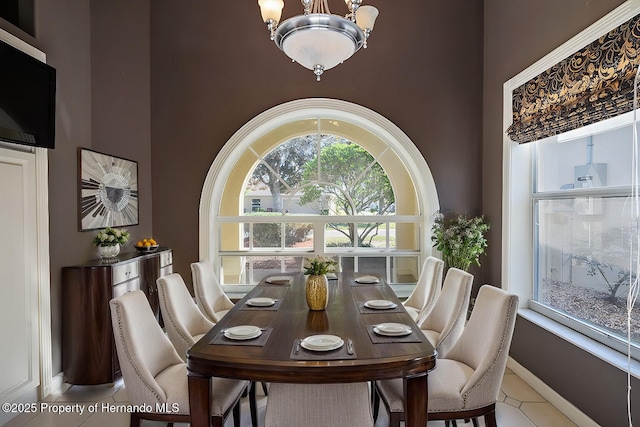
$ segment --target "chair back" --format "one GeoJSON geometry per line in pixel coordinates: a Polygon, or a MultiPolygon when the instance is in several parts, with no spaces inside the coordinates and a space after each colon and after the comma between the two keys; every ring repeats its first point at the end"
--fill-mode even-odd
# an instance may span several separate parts
{"type": "Polygon", "coordinates": [[[480,289],[470,318],[461,336],[447,355],[447,359],[459,361],[475,370],[461,391],[465,397],[465,407],[481,407],[496,401],[505,370],[517,314],[518,297],[503,290],[489,285],[483,285],[480,289]]]}
{"type": "Polygon", "coordinates": [[[200,338],[212,328],[215,324],[207,319],[198,308],[190,294],[180,274],[174,273],[157,279],[158,295],[166,332],[171,342],[182,359],[186,361],[187,350],[200,338]]]}
{"type": "Polygon", "coordinates": [[[146,296],[142,291],[137,290],[125,294],[111,300],[110,305],[113,331],[120,366],[130,402],[134,405],[150,404],[155,406],[155,402],[164,402],[168,399],[164,391],[155,378],[159,373],[174,365],[185,365],[169,340],[163,332],[152,311],[146,296]]]}
{"type": "Polygon", "coordinates": [[[430,256],[424,261],[421,273],[412,294],[402,303],[406,307],[410,307],[418,311],[416,320],[423,318],[432,310],[441,290],[444,265],[443,261],[435,257],[430,256]]]}
{"type": "Polygon", "coordinates": [[[450,268],[447,272],[441,292],[431,312],[424,318],[420,324],[421,329],[435,332],[437,337],[437,341],[432,343],[438,352],[438,357],[446,357],[447,353],[459,338],[463,331],[465,324],[474,276],[462,270],[455,268],[450,268]]]}
{"type": "Polygon", "coordinates": [[[203,260],[191,264],[192,276],[195,296],[197,305],[203,313],[210,321],[215,323],[219,322],[222,316],[218,312],[230,310],[234,305],[232,301],[228,298],[222,289],[216,276],[212,265],[207,260],[203,260]]]}

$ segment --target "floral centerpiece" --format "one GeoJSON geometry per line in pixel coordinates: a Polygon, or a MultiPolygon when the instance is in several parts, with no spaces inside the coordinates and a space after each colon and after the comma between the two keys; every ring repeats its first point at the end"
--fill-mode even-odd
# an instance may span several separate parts
{"type": "Polygon", "coordinates": [[[99,231],[93,241],[94,244],[99,247],[102,246],[108,246],[123,245],[127,243],[130,237],[129,232],[124,229],[116,229],[108,227],[106,229],[99,231]]]}
{"type": "Polygon", "coordinates": [[[98,247],[101,258],[114,258],[120,253],[120,246],[126,244],[130,237],[129,232],[124,229],[115,229],[108,226],[105,230],[100,230],[92,242],[98,247]]]}
{"type": "Polygon", "coordinates": [[[484,216],[470,218],[465,215],[460,214],[447,220],[443,214],[439,213],[436,217],[432,229],[433,234],[432,236],[433,246],[442,253],[442,258],[448,268],[453,267],[467,271],[472,262],[480,266],[479,258],[481,254],[485,254],[485,248],[488,246],[484,234],[491,227],[484,222],[484,216]]]}
{"type": "Polygon", "coordinates": [[[334,272],[337,262],[331,258],[320,256],[310,258],[305,258],[303,267],[305,275],[324,275],[330,272],[334,272]]]}
{"type": "Polygon", "coordinates": [[[310,310],[325,310],[328,303],[328,281],[326,274],[335,270],[337,262],[331,258],[320,256],[310,258],[305,258],[303,266],[304,274],[309,276],[306,281],[305,285],[306,289],[306,300],[310,310]]]}

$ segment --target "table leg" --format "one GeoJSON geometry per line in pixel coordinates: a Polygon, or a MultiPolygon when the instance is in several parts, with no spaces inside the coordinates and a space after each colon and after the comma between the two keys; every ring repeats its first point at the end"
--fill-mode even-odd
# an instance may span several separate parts
{"type": "Polygon", "coordinates": [[[189,372],[188,375],[188,384],[190,415],[190,425],[193,427],[210,427],[211,421],[211,409],[210,404],[211,400],[210,396],[211,388],[211,377],[202,376],[189,372]]]}
{"type": "Polygon", "coordinates": [[[428,386],[426,374],[418,376],[405,378],[403,382],[404,387],[405,417],[405,427],[425,427],[427,424],[428,386]]]}

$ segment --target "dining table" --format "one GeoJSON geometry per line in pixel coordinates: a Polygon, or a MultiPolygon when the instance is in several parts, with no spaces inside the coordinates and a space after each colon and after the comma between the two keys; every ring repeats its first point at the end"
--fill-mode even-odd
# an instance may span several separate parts
{"type": "Polygon", "coordinates": [[[187,361],[191,425],[195,427],[210,426],[210,398],[212,377],[217,377],[266,382],[312,384],[362,382],[403,377],[405,413],[405,425],[409,427],[427,426],[428,372],[436,367],[437,353],[403,306],[393,290],[380,275],[351,272],[341,272],[328,282],[328,303],[325,310],[309,310],[306,300],[305,276],[301,274],[283,275],[266,277],[240,300],[213,328],[188,350],[187,361]],[[308,339],[327,337],[341,341],[329,351],[316,351],[308,339]],[[259,330],[255,337],[239,339],[227,333],[233,329],[241,330],[243,326],[259,330]],[[381,334],[382,326],[406,325],[408,330],[400,336],[395,334],[381,334]]]}

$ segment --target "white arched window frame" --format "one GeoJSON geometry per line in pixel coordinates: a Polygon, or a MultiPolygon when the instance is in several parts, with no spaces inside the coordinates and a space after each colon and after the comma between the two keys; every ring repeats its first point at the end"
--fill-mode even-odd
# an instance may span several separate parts
{"type": "MultiPolygon", "coordinates": [[[[210,260],[216,268],[220,269],[220,242],[217,235],[217,228],[220,221],[219,213],[227,179],[242,156],[251,148],[252,144],[263,136],[294,122],[312,119],[338,120],[360,128],[374,135],[381,141],[394,150],[395,154],[405,166],[411,177],[415,190],[416,203],[419,214],[407,220],[419,222],[420,258],[423,259],[431,253],[430,235],[433,214],[439,210],[439,205],[435,183],[425,159],[405,133],[388,119],[371,110],[356,104],[338,100],[321,98],[292,101],[272,108],[257,116],[246,124],[232,136],[214,160],[205,180],[201,197],[199,221],[199,258],[210,260]]],[[[237,217],[237,222],[246,222],[247,217],[237,217]]],[[[234,221],[234,218],[224,217],[223,221],[234,221]]],[[[400,223],[404,220],[400,214],[396,218],[400,223]]],[[[242,292],[236,285],[232,292],[242,292]]],[[[367,218],[359,215],[358,220],[364,220],[367,218]]],[[[404,289],[397,289],[402,293],[404,289]]]]}

